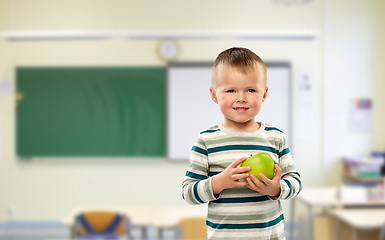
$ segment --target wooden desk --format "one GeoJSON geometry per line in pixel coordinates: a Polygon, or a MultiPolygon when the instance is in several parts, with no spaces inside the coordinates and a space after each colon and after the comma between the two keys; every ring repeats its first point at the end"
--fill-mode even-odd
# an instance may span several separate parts
{"type": "Polygon", "coordinates": [[[179,220],[184,217],[197,216],[207,216],[207,205],[195,206],[191,206],[187,205],[186,207],[174,207],[152,206],[90,206],[78,207],[71,210],[61,221],[63,225],[70,227],[71,231],[71,237],[74,237],[74,231],[75,217],[80,213],[84,211],[97,210],[110,210],[125,213],[130,219],[131,223],[134,227],[138,227],[142,229],[142,239],[148,239],[147,227],[152,226],[158,229],[158,238],[162,239],[164,230],[166,229],[175,228],[178,224],[179,220]]]}
{"type": "MultiPolygon", "coordinates": [[[[308,218],[312,223],[314,219],[313,207],[322,207],[324,214],[331,210],[337,208],[346,208],[357,207],[361,208],[374,207],[385,208],[385,201],[383,201],[353,202],[355,201],[343,202],[338,196],[338,187],[324,187],[316,188],[304,188],[300,193],[295,199],[295,201],[299,201],[306,205],[308,209],[308,218]]],[[[313,236],[313,227],[311,223],[310,229],[311,239],[313,236]]],[[[294,213],[294,203],[293,205],[292,216],[294,213]]]]}
{"type": "MultiPolygon", "coordinates": [[[[337,218],[336,239],[337,240],[340,238],[340,222],[342,221],[346,223],[352,227],[352,235],[354,240],[358,240],[357,229],[367,230],[378,229],[382,229],[385,225],[385,208],[371,208],[369,209],[336,209],[331,211],[330,213],[337,218]]],[[[380,233],[379,239],[382,240],[382,233],[380,233]]]]}
{"type": "MultiPolygon", "coordinates": [[[[331,207],[335,207],[340,204],[337,197],[338,188],[333,187],[325,188],[320,188],[303,188],[297,197],[293,199],[291,214],[292,222],[294,221],[295,209],[295,201],[299,201],[306,205],[308,210],[307,212],[309,220],[313,224],[314,219],[314,215],[313,210],[314,207],[322,207],[324,212],[331,207]]],[[[308,236],[308,239],[313,239],[313,235],[314,229],[311,223],[309,227],[310,236],[308,236]]],[[[293,227],[290,232],[292,238],[294,236],[293,231],[293,227]]]]}
{"type": "Polygon", "coordinates": [[[338,197],[339,187],[325,187],[321,188],[304,188],[296,198],[298,200],[310,207],[316,206],[321,207],[326,207],[326,208],[343,206],[344,207],[360,207],[366,206],[373,207],[377,206],[381,207],[385,207],[385,200],[371,201],[364,201],[366,202],[358,201],[343,201],[338,197]]]}
{"type": "Polygon", "coordinates": [[[325,207],[336,206],[340,204],[340,203],[337,198],[338,188],[334,187],[330,187],[328,188],[304,188],[297,197],[296,199],[299,200],[305,204],[310,207],[317,206],[325,207]]]}

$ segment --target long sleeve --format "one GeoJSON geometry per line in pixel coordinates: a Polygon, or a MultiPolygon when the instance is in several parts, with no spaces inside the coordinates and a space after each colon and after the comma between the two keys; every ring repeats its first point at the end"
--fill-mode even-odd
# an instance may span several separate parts
{"type": "Polygon", "coordinates": [[[182,187],[182,196],[188,204],[202,204],[208,202],[207,225],[207,239],[259,239],[263,240],[272,239],[284,239],[284,219],[281,201],[250,189],[246,186],[225,189],[217,196],[213,196],[212,183],[212,177],[222,172],[237,159],[261,152],[268,152],[282,169],[281,190],[280,199],[291,198],[299,193],[301,186],[301,181],[296,169],[285,141],[283,132],[272,126],[261,123],[261,127],[258,131],[250,133],[230,131],[221,125],[217,125],[202,131],[192,149],[182,187]]]}
{"type": "Polygon", "coordinates": [[[182,183],[182,196],[187,203],[195,205],[200,204],[206,203],[217,199],[213,193],[211,182],[212,178],[209,176],[208,153],[206,145],[201,134],[192,148],[186,172],[185,177],[182,183]]]}
{"type": "Polygon", "coordinates": [[[302,182],[299,174],[296,168],[289,149],[287,145],[284,135],[281,141],[279,150],[278,154],[279,158],[279,166],[282,170],[281,181],[280,179],[281,192],[280,196],[275,199],[290,199],[296,197],[302,189],[302,182]]]}

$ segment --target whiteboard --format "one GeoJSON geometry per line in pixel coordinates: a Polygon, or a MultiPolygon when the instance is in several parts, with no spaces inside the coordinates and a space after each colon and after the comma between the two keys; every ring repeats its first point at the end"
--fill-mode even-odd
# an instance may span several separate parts
{"type": "MultiPolygon", "coordinates": [[[[169,160],[187,161],[190,155],[190,151],[200,132],[212,126],[222,123],[224,119],[222,114],[219,109],[218,105],[211,100],[209,89],[211,85],[211,75],[213,63],[175,63],[169,65],[167,71],[168,91],[167,96],[168,110],[167,156],[169,160]]],[[[267,84],[269,88],[267,99],[263,104],[260,112],[256,117],[256,121],[260,121],[277,127],[285,132],[286,138],[289,144],[291,140],[291,115],[292,109],[290,89],[291,89],[291,63],[281,62],[276,63],[266,63],[267,71],[267,84]]]]}

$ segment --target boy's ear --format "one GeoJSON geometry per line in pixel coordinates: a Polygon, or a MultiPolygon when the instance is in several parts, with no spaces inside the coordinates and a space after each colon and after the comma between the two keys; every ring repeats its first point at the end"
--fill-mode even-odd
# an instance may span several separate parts
{"type": "Polygon", "coordinates": [[[262,102],[264,102],[266,100],[268,93],[268,87],[267,85],[263,96],[262,102]]]}
{"type": "Polygon", "coordinates": [[[211,98],[214,102],[218,104],[218,101],[216,96],[215,91],[213,87],[210,87],[210,92],[211,98]]]}

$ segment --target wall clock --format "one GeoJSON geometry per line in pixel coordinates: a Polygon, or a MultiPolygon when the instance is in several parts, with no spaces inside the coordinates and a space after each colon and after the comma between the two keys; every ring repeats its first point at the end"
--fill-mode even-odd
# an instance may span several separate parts
{"type": "Polygon", "coordinates": [[[157,55],[163,60],[169,62],[167,61],[172,61],[177,59],[179,56],[180,52],[180,48],[176,41],[172,39],[165,39],[160,41],[157,47],[157,55]]]}

